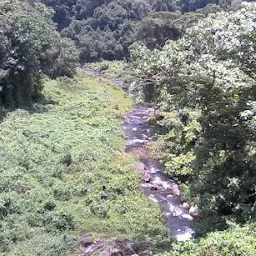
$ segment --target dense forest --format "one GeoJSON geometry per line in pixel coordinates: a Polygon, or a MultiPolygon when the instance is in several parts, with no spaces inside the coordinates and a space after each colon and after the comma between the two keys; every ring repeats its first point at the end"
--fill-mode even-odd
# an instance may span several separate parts
{"type": "Polygon", "coordinates": [[[224,0],[1,0],[0,5],[0,176],[0,255],[47,255],[79,255],[78,241],[86,234],[93,234],[94,241],[124,237],[135,241],[138,254],[171,256],[186,255],[256,255],[256,186],[256,5],[254,1],[224,0]],[[163,163],[167,174],[174,178],[181,188],[181,199],[197,209],[195,238],[184,243],[175,242],[168,233],[161,210],[140,192],[140,174],[130,166],[138,160],[138,156],[125,153],[125,138],[122,128],[122,118],[131,110],[132,100],[121,90],[113,86],[113,82],[93,75],[78,68],[85,64],[116,75],[126,82],[130,92],[138,96],[136,101],[149,103],[155,110],[155,117],[150,120],[160,138],[149,146],[153,157],[163,163]]]}
{"type": "Polygon", "coordinates": [[[40,97],[41,88],[40,81],[41,74],[45,74],[53,78],[62,75],[72,76],[78,61],[78,52],[71,40],[60,36],[51,20],[53,12],[37,1],[10,1],[6,0],[0,2],[0,36],[1,40],[0,51],[0,103],[7,108],[23,107],[27,105],[31,105],[30,103],[40,97]]]}
{"type": "Polygon", "coordinates": [[[212,230],[218,226],[223,229],[227,220],[243,223],[256,217],[254,206],[255,202],[254,171],[256,166],[255,157],[255,130],[256,126],[255,113],[256,92],[255,81],[256,64],[255,59],[256,50],[255,41],[255,22],[256,12],[255,5],[246,5],[241,9],[228,15],[224,13],[210,15],[187,30],[184,36],[179,41],[170,41],[160,50],[151,51],[143,47],[137,49],[134,53],[138,58],[138,72],[142,78],[139,84],[143,89],[146,100],[154,101],[157,105],[161,114],[165,117],[160,123],[169,131],[160,146],[168,172],[172,175],[183,176],[188,182],[188,193],[206,214],[215,220],[217,226],[207,225],[201,220],[202,227],[212,230]]]}
{"type": "Polygon", "coordinates": [[[120,0],[72,0],[68,1],[50,0],[42,0],[46,5],[51,7],[56,11],[53,19],[62,35],[72,39],[81,50],[80,57],[81,62],[98,61],[102,59],[111,60],[115,59],[120,60],[129,58],[129,49],[135,41],[139,41],[151,48],[163,46],[167,39],[178,39],[182,34],[186,26],[209,12],[214,12],[223,9],[236,9],[240,1],[222,0],[199,0],[193,1],[183,0],[179,1],[167,0],[128,0],[124,1],[120,0]],[[191,12],[204,7],[209,4],[205,11],[191,12]]]}
{"type": "MultiPolygon", "coordinates": [[[[215,14],[211,14],[186,30],[182,38],[176,41],[168,41],[161,50],[151,50],[143,46],[133,50],[132,54],[136,60],[138,81],[134,89],[139,90],[144,100],[153,102],[158,109],[158,113],[162,118],[158,123],[164,130],[164,136],[157,142],[156,149],[159,157],[165,164],[167,172],[172,176],[177,177],[183,182],[183,198],[193,203],[199,207],[201,217],[197,224],[197,235],[204,235],[210,231],[223,230],[236,227],[241,224],[249,223],[251,232],[255,230],[254,224],[256,215],[255,208],[255,176],[256,158],[255,152],[256,142],[256,75],[256,36],[255,32],[256,24],[256,4],[244,4],[242,8],[234,12],[222,12],[215,14]]],[[[219,233],[220,238],[215,234],[208,240],[202,242],[202,247],[193,251],[187,250],[188,255],[205,255],[211,252],[215,255],[229,255],[230,251],[226,253],[213,239],[227,239],[226,243],[233,247],[236,255],[253,255],[255,251],[255,245],[243,254],[234,242],[232,236],[241,236],[246,229],[241,229],[241,233],[237,230],[230,234],[219,233]],[[213,247],[207,250],[207,243],[213,247]]]]}

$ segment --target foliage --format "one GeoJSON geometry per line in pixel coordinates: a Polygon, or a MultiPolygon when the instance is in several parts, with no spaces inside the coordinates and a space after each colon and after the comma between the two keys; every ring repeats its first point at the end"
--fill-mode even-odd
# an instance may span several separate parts
{"type": "Polygon", "coordinates": [[[134,70],[131,64],[124,61],[104,61],[100,62],[94,62],[87,65],[97,71],[101,72],[108,76],[109,76],[114,79],[118,79],[122,83],[122,89],[127,90],[129,90],[129,87],[132,82],[134,82],[134,70]]]}
{"type": "Polygon", "coordinates": [[[157,123],[158,125],[168,131],[170,131],[164,136],[159,138],[157,142],[153,144],[154,150],[157,154],[158,158],[164,163],[166,171],[169,175],[176,177],[182,178],[186,177],[187,179],[192,173],[192,164],[195,159],[195,154],[193,150],[198,135],[201,131],[201,127],[198,119],[200,116],[200,112],[192,111],[189,113],[184,110],[182,111],[158,112],[165,118],[157,123]]]}
{"type": "Polygon", "coordinates": [[[256,100],[255,65],[255,46],[256,8],[255,3],[248,4],[244,3],[243,8],[235,12],[211,14],[206,18],[200,20],[193,26],[187,29],[185,34],[179,41],[168,41],[162,50],[150,50],[144,47],[138,47],[133,49],[133,58],[137,58],[137,74],[140,78],[136,88],[141,91],[145,98],[155,103],[161,111],[168,112],[160,123],[167,129],[167,134],[160,143],[161,149],[165,150],[163,160],[167,166],[167,171],[171,174],[187,176],[189,194],[190,200],[199,205],[201,210],[200,215],[204,217],[199,224],[198,232],[203,233],[210,230],[225,229],[230,221],[241,223],[255,219],[255,168],[256,164],[255,151],[256,131],[255,104],[256,100]],[[199,114],[193,117],[193,113],[199,114]]]}
{"type": "Polygon", "coordinates": [[[218,255],[227,256],[233,255],[236,256],[251,256],[255,255],[256,251],[255,232],[255,225],[247,225],[243,227],[235,227],[227,231],[221,232],[214,232],[210,234],[205,238],[201,239],[198,241],[193,241],[187,242],[183,244],[176,244],[173,248],[171,252],[161,254],[161,256],[199,256],[203,255],[220,256],[218,255]]]}
{"type": "Polygon", "coordinates": [[[130,109],[131,101],[122,91],[103,79],[96,78],[86,73],[81,73],[73,79],[63,78],[52,80],[45,77],[43,91],[45,98],[44,104],[34,104],[34,112],[18,109],[12,112],[8,113],[1,125],[0,146],[0,170],[1,175],[0,186],[0,255],[67,255],[74,247],[78,236],[85,233],[90,233],[96,236],[113,237],[129,237],[144,241],[151,241],[156,243],[168,237],[167,231],[161,222],[162,218],[160,210],[142,195],[139,184],[139,175],[137,171],[129,169],[129,164],[137,160],[119,152],[124,150],[125,142],[121,124],[121,117],[130,109]]]}
{"type": "Polygon", "coordinates": [[[0,2],[0,36],[2,40],[0,48],[0,74],[1,78],[0,85],[1,90],[0,97],[0,105],[9,108],[22,107],[30,105],[32,101],[39,97],[40,92],[42,88],[41,86],[40,79],[42,73],[55,77],[61,75],[66,75],[70,76],[74,73],[74,69],[77,63],[77,53],[73,44],[69,39],[62,39],[56,31],[54,26],[50,20],[52,12],[40,3],[15,0],[5,0],[0,2]]]}
{"type": "Polygon", "coordinates": [[[125,69],[126,69],[128,65],[126,62],[122,61],[101,61],[103,62],[98,62],[87,64],[95,70],[102,72],[103,72],[108,75],[118,78],[122,77],[125,73],[125,69]]]}
{"type": "Polygon", "coordinates": [[[145,44],[151,48],[156,47],[163,46],[167,39],[178,39],[183,33],[187,25],[207,14],[213,12],[220,11],[222,7],[228,9],[235,8],[234,2],[239,3],[241,0],[222,0],[218,8],[219,1],[215,0],[182,0],[178,1],[166,0],[128,0],[124,1],[120,0],[71,0],[67,1],[51,0],[40,0],[45,4],[53,8],[55,12],[53,19],[62,35],[72,39],[81,50],[80,59],[81,63],[88,62],[94,62],[102,59],[109,60],[118,60],[129,59],[129,48],[133,43],[138,42],[145,44]],[[187,15],[181,15],[185,12],[192,12],[187,15]],[[198,13],[193,13],[193,11],[200,9],[198,13]]]}

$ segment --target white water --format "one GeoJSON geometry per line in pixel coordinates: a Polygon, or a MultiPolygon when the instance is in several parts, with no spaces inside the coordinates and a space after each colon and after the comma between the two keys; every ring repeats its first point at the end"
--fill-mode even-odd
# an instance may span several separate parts
{"type": "MultiPolygon", "coordinates": [[[[164,167],[158,162],[145,156],[141,160],[145,167],[146,171],[150,174],[151,180],[142,184],[141,186],[144,193],[148,198],[159,204],[166,216],[166,225],[169,230],[171,235],[179,241],[186,241],[192,238],[195,232],[194,229],[194,217],[190,214],[188,205],[182,203],[180,199],[180,193],[176,184],[169,176],[164,173],[164,167]]],[[[127,138],[126,152],[130,152],[136,149],[144,147],[148,142],[157,140],[157,134],[154,134],[153,131],[147,121],[149,117],[154,115],[154,109],[145,105],[143,106],[135,106],[133,111],[125,117],[124,127],[127,138]]],[[[123,89],[125,89],[121,81],[115,78],[85,66],[84,69],[98,77],[103,77],[113,82],[117,86],[123,89]]]]}
{"type": "MultiPolygon", "coordinates": [[[[150,182],[146,182],[141,185],[144,194],[150,199],[159,204],[166,216],[166,223],[171,235],[179,241],[185,241],[191,239],[194,234],[194,217],[189,212],[189,207],[187,204],[183,204],[180,199],[180,192],[178,186],[169,176],[164,173],[164,167],[158,162],[143,155],[141,161],[144,165],[145,172],[151,177],[150,182]]],[[[125,118],[124,127],[127,138],[126,152],[130,152],[136,149],[144,147],[149,141],[155,141],[157,138],[157,134],[154,134],[150,126],[147,121],[149,117],[153,115],[154,111],[152,108],[145,106],[135,106],[133,111],[125,118]]]]}

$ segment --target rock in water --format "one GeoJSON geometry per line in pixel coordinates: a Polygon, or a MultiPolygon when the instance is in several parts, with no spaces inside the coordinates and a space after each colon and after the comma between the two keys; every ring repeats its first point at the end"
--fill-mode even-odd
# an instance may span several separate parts
{"type": "Polygon", "coordinates": [[[145,182],[149,183],[151,180],[151,176],[149,171],[145,171],[144,173],[144,177],[143,178],[145,182]]]}
{"type": "Polygon", "coordinates": [[[153,184],[150,188],[150,190],[154,191],[158,190],[159,187],[154,185],[153,184]]]}
{"type": "Polygon", "coordinates": [[[196,206],[191,206],[189,210],[189,214],[194,217],[198,217],[199,215],[199,210],[197,206],[195,205],[196,206]]]}
{"type": "Polygon", "coordinates": [[[172,186],[171,190],[174,195],[178,195],[179,197],[180,193],[180,190],[178,185],[173,185],[175,186],[172,186]]]}

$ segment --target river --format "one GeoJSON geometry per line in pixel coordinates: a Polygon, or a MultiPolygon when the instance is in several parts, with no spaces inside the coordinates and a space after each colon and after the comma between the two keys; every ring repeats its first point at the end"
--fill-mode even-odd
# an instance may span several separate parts
{"type": "MultiPolygon", "coordinates": [[[[139,105],[134,105],[132,110],[124,119],[123,125],[127,139],[126,152],[135,153],[139,151],[145,153],[140,154],[140,162],[133,165],[138,171],[142,172],[143,180],[141,187],[144,194],[159,205],[165,214],[166,218],[166,225],[171,235],[179,241],[185,241],[191,239],[195,233],[194,228],[194,218],[191,213],[191,210],[188,204],[181,201],[180,196],[181,192],[179,187],[173,180],[173,179],[166,174],[164,166],[159,162],[152,158],[151,159],[147,153],[147,144],[152,141],[156,141],[158,137],[153,128],[148,121],[150,117],[154,116],[155,111],[150,105],[144,104],[139,105]]],[[[114,77],[105,74],[88,67],[84,67],[84,69],[98,77],[106,78],[122,89],[124,88],[122,82],[114,77]]]]}

